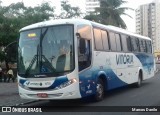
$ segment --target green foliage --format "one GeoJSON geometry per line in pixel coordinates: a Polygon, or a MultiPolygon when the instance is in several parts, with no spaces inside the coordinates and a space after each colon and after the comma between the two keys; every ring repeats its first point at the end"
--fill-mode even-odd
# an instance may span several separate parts
{"type": "Polygon", "coordinates": [[[52,19],[59,18],[65,18],[80,17],[81,13],[79,8],[77,7],[73,7],[67,2],[69,1],[62,1],[61,3],[62,11],[59,16],[55,17],[54,12],[54,7],[51,7],[49,3],[45,2],[38,6],[34,7],[26,7],[23,3],[23,2],[14,3],[8,6],[1,6],[1,0],[0,1],[0,46],[6,47],[7,46],[11,48],[9,49],[7,49],[7,55],[3,55],[5,54],[1,51],[0,52],[0,61],[4,61],[2,60],[6,59],[10,60],[15,60],[10,58],[15,57],[16,57],[16,51],[17,49],[15,45],[12,46],[8,44],[15,42],[19,37],[19,30],[23,27],[28,25],[46,20],[49,20],[51,17],[52,19]],[[4,56],[8,56],[8,58],[6,57],[4,56]]]}
{"type": "Polygon", "coordinates": [[[1,62],[5,60],[5,56],[4,52],[0,51],[0,60],[1,62]]]}
{"type": "Polygon", "coordinates": [[[63,1],[62,0],[61,5],[62,9],[60,10],[62,10],[60,14],[57,18],[63,19],[68,18],[76,18],[80,17],[82,13],[81,12],[79,8],[80,7],[73,7],[69,4],[67,0],[63,1]]]}
{"type": "MultiPolygon", "coordinates": [[[[9,5],[10,6],[1,6],[0,4],[0,47],[2,46],[6,47],[9,44],[17,40],[18,37],[19,39],[19,31],[21,28],[30,24],[36,23],[42,21],[47,20],[51,17],[54,17],[54,8],[49,5],[49,3],[43,3],[39,6],[33,7],[27,7],[21,2],[18,3],[9,5]]],[[[13,54],[12,57],[16,57],[16,51],[14,50],[9,50],[10,55],[12,54],[13,54]]],[[[0,59],[1,61],[4,60],[4,57],[1,52],[0,59]]],[[[1,0],[0,2],[1,4],[1,0]]],[[[13,49],[15,49],[14,47],[13,49]]]]}
{"type": "Polygon", "coordinates": [[[111,25],[123,28],[125,28],[123,29],[127,28],[126,24],[125,23],[121,17],[121,15],[126,15],[130,17],[132,17],[125,13],[126,10],[133,10],[133,9],[126,7],[121,7],[124,3],[128,3],[126,1],[120,0],[100,0],[100,7],[95,9],[96,11],[95,10],[94,14],[85,16],[85,19],[88,19],[93,20],[97,22],[99,22],[106,25],[111,25]]]}

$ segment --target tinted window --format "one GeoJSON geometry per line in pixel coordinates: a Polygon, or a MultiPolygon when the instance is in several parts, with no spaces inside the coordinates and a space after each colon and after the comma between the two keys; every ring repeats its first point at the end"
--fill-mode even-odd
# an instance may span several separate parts
{"type": "MultiPolygon", "coordinates": [[[[91,62],[91,49],[90,40],[85,40],[84,43],[85,41],[84,45],[85,43],[84,48],[85,50],[86,48],[86,52],[82,54],[80,51],[80,40],[83,38],[79,39],[78,40],[78,44],[79,48],[78,55],[78,61],[79,71],[80,71],[90,66],[91,62]]],[[[81,47],[83,46],[82,44],[81,47]]]]}
{"type": "Polygon", "coordinates": [[[123,51],[127,52],[128,51],[127,42],[127,36],[125,35],[121,35],[121,38],[123,51]]]}
{"type": "Polygon", "coordinates": [[[102,36],[103,46],[105,51],[108,51],[109,49],[108,36],[106,31],[101,30],[102,36]]]}
{"type": "Polygon", "coordinates": [[[117,51],[121,51],[122,50],[121,46],[121,42],[120,35],[119,34],[115,34],[116,39],[117,51]]]}
{"type": "Polygon", "coordinates": [[[95,42],[95,46],[96,50],[103,50],[103,47],[101,35],[101,30],[99,29],[94,29],[94,34],[95,42]]]}
{"type": "Polygon", "coordinates": [[[139,43],[137,38],[132,37],[131,40],[132,51],[137,52],[139,51],[139,47],[138,43],[139,43]]]}
{"type": "Polygon", "coordinates": [[[116,51],[116,41],[115,34],[113,32],[109,32],[109,35],[111,48],[112,51],[116,51]]]}
{"type": "Polygon", "coordinates": [[[128,51],[132,51],[131,43],[131,39],[128,35],[127,38],[127,43],[128,51]]]}
{"type": "Polygon", "coordinates": [[[139,40],[140,50],[142,52],[144,52],[142,40],[139,40]]]}
{"type": "Polygon", "coordinates": [[[140,51],[140,46],[139,39],[137,38],[135,39],[138,50],[139,53],[140,51]]]}
{"type": "Polygon", "coordinates": [[[145,41],[143,40],[139,40],[140,46],[140,50],[141,52],[145,52],[146,50],[145,45],[145,41]]]}
{"type": "Polygon", "coordinates": [[[147,51],[148,53],[152,53],[152,48],[151,41],[146,41],[147,51]]]}

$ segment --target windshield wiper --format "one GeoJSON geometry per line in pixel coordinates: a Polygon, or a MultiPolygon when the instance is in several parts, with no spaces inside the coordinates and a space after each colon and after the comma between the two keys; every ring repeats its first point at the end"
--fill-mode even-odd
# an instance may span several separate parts
{"type": "Polygon", "coordinates": [[[39,63],[39,44],[37,47],[37,53],[33,58],[30,63],[27,69],[26,70],[25,75],[27,76],[28,75],[31,68],[35,62],[37,58],[37,62],[36,66],[38,67],[39,63]]]}
{"type": "Polygon", "coordinates": [[[42,67],[44,65],[45,67],[48,66],[50,68],[51,68],[52,71],[57,73],[56,70],[48,60],[44,55],[42,55],[42,59],[44,59],[44,62],[42,62],[42,67]],[[43,64],[47,64],[45,65],[43,64]]]}
{"type": "MultiPolygon", "coordinates": [[[[31,68],[35,62],[37,58],[37,62],[36,66],[39,67],[37,66],[41,64],[39,63],[42,62],[42,56],[41,58],[42,50],[42,40],[47,32],[48,31],[48,27],[42,35],[42,28],[41,30],[40,43],[40,47],[38,44],[37,49],[37,55],[34,56],[31,62],[26,70],[25,75],[27,76],[28,75],[31,68]],[[40,48],[41,48],[41,49],[40,50],[40,48]]],[[[41,66],[40,65],[40,67],[41,67],[41,66]]]]}

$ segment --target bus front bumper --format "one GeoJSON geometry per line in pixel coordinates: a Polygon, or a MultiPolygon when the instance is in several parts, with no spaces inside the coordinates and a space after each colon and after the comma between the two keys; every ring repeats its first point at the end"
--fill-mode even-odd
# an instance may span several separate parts
{"type": "Polygon", "coordinates": [[[80,92],[79,89],[78,83],[73,83],[75,84],[72,84],[64,88],[58,90],[42,91],[37,90],[35,91],[25,89],[20,86],[19,87],[19,94],[21,98],[26,99],[30,99],[45,100],[53,100],[51,99],[55,100],[70,99],[76,99],[81,98],[80,92]]]}

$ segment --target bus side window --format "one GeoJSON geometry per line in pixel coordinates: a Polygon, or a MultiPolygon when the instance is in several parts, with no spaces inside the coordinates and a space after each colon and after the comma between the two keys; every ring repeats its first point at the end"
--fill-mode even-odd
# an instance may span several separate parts
{"type": "Polygon", "coordinates": [[[115,34],[116,39],[117,51],[122,51],[121,40],[120,35],[119,34],[115,34]]]}
{"type": "Polygon", "coordinates": [[[150,54],[151,52],[152,54],[152,45],[151,41],[148,41],[150,51],[149,49],[150,54]]]}
{"type": "Polygon", "coordinates": [[[128,52],[127,41],[127,36],[122,34],[121,35],[122,47],[122,48],[124,52],[128,52]]]}
{"type": "Polygon", "coordinates": [[[141,52],[147,52],[146,49],[147,51],[145,40],[141,39],[143,40],[140,40],[140,46],[141,52]]]}
{"type": "Polygon", "coordinates": [[[107,32],[103,30],[101,30],[102,38],[103,43],[104,51],[109,51],[109,42],[107,32]]]}
{"type": "Polygon", "coordinates": [[[115,35],[113,32],[109,32],[109,38],[111,51],[116,51],[117,48],[115,42],[116,44],[116,40],[115,35]]]}
{"type": "Polygon", "coordinates": [[[132,37],[131,39],[131,43],[132,51],[135,52],[139,52],[139,46],[138,43],[140,42],[136,42],[139,40],[136,38],[132,37]]]}
{"type": "Polygon", "coordinates": [[[138,49],[137,50],[139,53],[140,51],[140,43],[138,38],[135,38],[136,44],[138,49]]]}
{"type": "Polygon", "coordinates": [[[147,52],[147,49],[146,40],[143,40],[143,42],[144,52],[147,52]]]}
{"type": "Polygon", "coordinates": [[[147,53],[152,53],[152,50],[151,41],[146,41],[147,49],[147,53]]]}
{"type": "Polygon", "coordinates": [[[140,51],[143,52],[144,52],[143,41],[144,40],[139,39],[140,51]]]}
{"type": "Polygon", "coordinates": [[[131,52],[132,50],[131,44],[131,40],[130,36],[127,36],[127,43],[128,51],[131,52]]]}
{"type": "Polygon", "coordinates": [[[95,49],[98,51],[102,51],[103,49],[102,39],[101,30],[99,29],[94,28],[94,37],[95,45],[95,49]]]}

